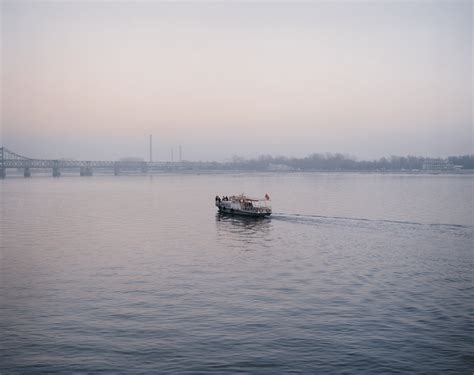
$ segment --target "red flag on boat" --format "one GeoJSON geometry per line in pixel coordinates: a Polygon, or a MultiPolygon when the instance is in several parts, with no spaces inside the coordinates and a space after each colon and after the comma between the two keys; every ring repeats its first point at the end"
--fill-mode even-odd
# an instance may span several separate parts
{"type": "Polygon", "coordinates": [[[265,194],[265,199],[267,200],[271,199],[270,198],[268,194],[265,194]]]}

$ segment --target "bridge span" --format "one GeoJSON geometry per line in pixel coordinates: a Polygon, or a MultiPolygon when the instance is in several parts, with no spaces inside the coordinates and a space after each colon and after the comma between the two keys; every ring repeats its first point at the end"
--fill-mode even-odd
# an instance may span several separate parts
{"type": "Polygon", "coordinates": [[[98,169],[103,171],[107,170],[112,171],[116,176],[127,171],[137,171],[143,173],[148,173],[154,171],[164,171],[177,168],[180,163],[162,162],[128,161],[88,161],[41,159],[36,159],[23,156],[16,153],[4,147],[0,147],[0,178],[6,178],[6,169],[22,169],[25,177],[31,177],[31,169],[51,169],[53,178],[61,176],[61,170],[78,170],[81,176],[92,176],[94,170],[98,169]]]}

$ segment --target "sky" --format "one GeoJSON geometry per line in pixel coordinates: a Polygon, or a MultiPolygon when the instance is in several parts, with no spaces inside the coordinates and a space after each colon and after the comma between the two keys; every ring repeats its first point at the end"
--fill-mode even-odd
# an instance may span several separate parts
{"type": "Polygon", "coordinates": [[[313,153],[340,152],[363,160],[393,155],[447,156],[473,153],[473,96],[472,92],[473,6],[471,1],[223,2],[105,2],[83,1],[53,2],[1,1],[0,144],[22,155],[40,158],[73,158],[87,160],[113,160],[129,156],[148,158],[149,134],[153,134],[153,160],[170,160],[172,148],[176,160],[180,144],[185,160],[230,160],[233,156],[254,157],[264,154],[302,157],[313,153]]]}

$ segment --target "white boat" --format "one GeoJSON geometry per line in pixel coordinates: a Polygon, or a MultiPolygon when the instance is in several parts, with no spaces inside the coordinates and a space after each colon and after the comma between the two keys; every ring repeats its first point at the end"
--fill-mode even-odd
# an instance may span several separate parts
{"type": "Polygon", "coordinates": [[[256,217],[263,217],[271,215],[272,211],[270,203],[270,198],[267,193],[264,199],[249,198],[243,194],[229,197],[223,196],[222,198],[218,196],[215,197],[215,204],[219,211],[219,212],[229,214],[242,215],[256,217]]]}

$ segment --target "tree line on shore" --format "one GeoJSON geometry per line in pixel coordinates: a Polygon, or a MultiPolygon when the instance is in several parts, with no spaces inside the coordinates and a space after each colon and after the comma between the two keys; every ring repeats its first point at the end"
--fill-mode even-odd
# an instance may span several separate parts
{"type": "MultiPolygon", "coordinates": [[[[301,158],[265,155],[252,159],[247,159],[242,157],[234,156],[230,162],[222,163],[209,163],[216,167],[220,167],[225,169],[246,170],[288,170],[317,171],[343,170],[347,171],[356,170],[416,170],[423,169],[423,163],[434,160],[426,157],[410,156],[391,156],[369,161],[363,160],[358,160],[350,156],[339,153],[326,153],[324,154],[314,154],[301,158]]],[[[474,155],[465,155],[461,156],[451,156],[446,159],[439,159],[459,168],[466,169],[474,169],[474,155]]]]}

